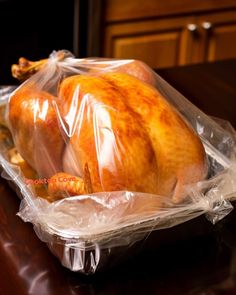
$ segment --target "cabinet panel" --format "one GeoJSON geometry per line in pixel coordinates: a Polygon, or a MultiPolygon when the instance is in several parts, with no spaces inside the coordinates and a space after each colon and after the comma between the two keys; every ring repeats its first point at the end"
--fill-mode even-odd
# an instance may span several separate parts
{"type": "Polygon", "coordinates": [[[186,13],[192,14],[196,12],[201,12],[205,13],[209,11],[229,8],[236,7],[236,0],[183,0],[179,1],[173,0],[149,0],[145,1],[141,0],[106,0],[104,7],[104,13],[105,21],[108,22],[122,21],[133,20],[137,19],[163,16],[167,16],[186,13]]]}
{"type": "Polygon", "coordinates": [[[158,20],[111,25],[107,26],[105,34],[105,45],[103,55],[107,57],[124,58],[133,58],[142,60],[154,68],[174,66],[180,64],[186,64],[189,58],[188,52],[192,45],[193,39],[190,32],[187,29],[187,25],[193,21],[192,17],[181,18],[173,18],[162,20],[158,20]]]}
{"type": "Polygon", "coordinates": [[[223,25],[214,29],[209,39],[208,46],[207,60],[209,61],[220,60],[228,58],[235,58],[236,56],[236,23],[234,24],[223,25]]]}
{"type": "Polygon", "coordinates": [[[162,33],[150,35],[129,37],[125,38],[115,38],[113,42],[114,51],[114,55],[118,58],[130,58],[143,60],[145,62],[155,68],[160,67],[167,66],[171,66],[177,64],[180,39],[180,35],[179,32],[170,32],[168,33],[162,33]]]}
{"type": "Polygon", "coordinates": [[[225,59],[230,58],[236,58],[236,12],[234,9],[233,11],[204,15],[198,18],[197,22],[204,32],[203,31],[203,35],[202,42],[205,42],[205,57],[204,61],[212,61],[225,59]],[[204,29],[204,23],[210,24],[204,29]]]}

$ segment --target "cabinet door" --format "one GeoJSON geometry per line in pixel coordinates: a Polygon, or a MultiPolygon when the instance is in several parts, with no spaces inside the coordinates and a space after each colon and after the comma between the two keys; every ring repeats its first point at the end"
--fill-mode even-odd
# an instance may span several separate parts
{"type": "Polygon", "coordinates": [[[173,18],[143,21],[112,24],[106,26],[105,31],[105,35],[103,55],[107,57],[140,59],[142,60],[154,68],[174,66],[188,63],[191,59],[191,50],[194,45],[195,40],[194,36],[194,28],[189,30],[188,28],[190,24],[194,23],[194,17],[182,17],[180,18],[173,18]]]}
{"type": "Polygon", "coordinates": [[[229,58],[236,58],[236,10],[234,11],[217,13],[215,14],[204,15],[198,19],[198,23],[202,28],[207,36],[205,40],[206,40],[205,45],[205,60],[210,61],[221,60],[229,58]]]}

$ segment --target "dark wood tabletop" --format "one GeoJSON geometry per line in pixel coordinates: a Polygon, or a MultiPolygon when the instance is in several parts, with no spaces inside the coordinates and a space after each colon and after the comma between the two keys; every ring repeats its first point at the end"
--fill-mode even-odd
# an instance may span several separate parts
{"type": "Polygon", "coordinates": [[[160,75],[186,97],[203,111],[209,115],[224,119],[230,121],[232,125],[236,128],[236,60],[228,60],[213,63],[199,64],[191,66],[187,66],[165,69],[157,71],[160,75]]]}
{"type": "MultiPolygon", "coordinates": [[[[20,202],[16,194],[10,187],[6,180],[0,179],[0,295],[24,295],[28,294],[35,295],[70,295],[74,294],[85,295],[142,295],[167,294],[225,295],[236,294],[236,215],[234,211],[214,226],[203,216],[171,229],[158,231],[139,243],[139,250],[136,254],[129,251],[129,257],[118,265],[108,270],[93,276],[85,276],[71,271],[62,266],[58,260],[51,253],[45,244],[38,239],[31,224],[25,223],[16,215],[19,209],[20,202]]],[[[236,127],[236,59],[221,62],[197,65],[161,70],[157,72],[190,100],[208,114],[214,116],[229,120],[234,127],[236,127]]]]}

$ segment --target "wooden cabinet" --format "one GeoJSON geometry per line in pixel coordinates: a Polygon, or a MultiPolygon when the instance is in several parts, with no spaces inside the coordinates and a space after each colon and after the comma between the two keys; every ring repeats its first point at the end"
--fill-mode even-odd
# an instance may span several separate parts
{"type": "Polygon", "coordinates": [[[197,18],[197,23],[204,28],[205,24],[205,36],[203,36],[204,43],[204,55],[202,60],[211,61],[220,60],[230,58],[236,58],[236,9],[235,11],[213,14],[204,15],[197,18]]]}
{"type": "Polygon", "coordinates": [[[187,51],[190,51],[192,46],[192,35],[187,28],[188,24],[193,23],[193,17],[183,17],[181,18],[176,18],[160,20],[155,20],[139,22],[135,23],[119,24],[108,26],[105,32],[104,55],[119,58],[129,58],[140,59],[146,62],[153,67],[164,67],[184,63],[185,59],[188,54],[187,51]]]}
{"type": "Polygon", "coordinates": [[[221,1],[205,1],[184,0],[180,1],[168,0],[164,2],[160,0],[150,0],[145,2],[138,0],[107,0],[105,9],[102,33],[102,42],[101,55],[106,57],[127,58],[139,59],[144,61],[154,68],[159,68],[208,61],[212,61],[229,58],[236,58],[236,1],[229,0],[221,1]]]}

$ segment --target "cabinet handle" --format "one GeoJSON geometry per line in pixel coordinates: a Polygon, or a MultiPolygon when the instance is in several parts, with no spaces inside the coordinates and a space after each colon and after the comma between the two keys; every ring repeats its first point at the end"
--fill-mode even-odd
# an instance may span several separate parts
{"type": "Polygon", "coordinates": [[[191,23],[187,25],[187,29],[191,32],[196,32],[198,28],[198,26],[196,24],[192,23],[191,23]]]}
{"type": "Polygon", "coordinates": [[[210,30],[212,27],[212,23],[210,22],[206,22],[208,21],[202,23],[202,28],[206,30],[210,30]]]}

